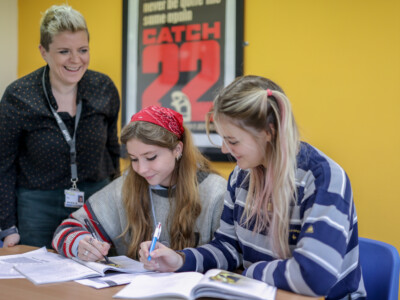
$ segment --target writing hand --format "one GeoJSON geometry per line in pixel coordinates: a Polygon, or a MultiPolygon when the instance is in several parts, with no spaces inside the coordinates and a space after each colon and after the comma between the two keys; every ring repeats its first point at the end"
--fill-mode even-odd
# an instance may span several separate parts
{"type": "Polygon", "coordinates": [[[139,256],[139,260],[143,263],[145,268],[149,270],[155,271],[166,272],[173,272],[179,269],[183,264],[183,260],[182,256],[178,254],[173,250],[158,242],[156,244],[154,251],[151,252],[152,259],[150,261],[148,260],[149,252],[151,241],[147,241],[140,244],[139,256]]]}
{"type": "Polygon", "coordinates": [[[105,255],[107,255],[110,248],[110,246],[108,243],[99,241],[100,240],[95,239],[90,235],[86,235],[83,239],[79,241],[78,250],[78,256],[81,260],[86,261],[94,261],[103,260],[105,255]]]}

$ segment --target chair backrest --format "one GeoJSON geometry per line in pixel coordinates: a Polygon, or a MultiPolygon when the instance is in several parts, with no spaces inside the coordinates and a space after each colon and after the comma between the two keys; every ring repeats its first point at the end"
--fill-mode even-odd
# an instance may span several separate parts
{"type": "Polygon", "coordinates": [[[395,247],[389,244],[379,241],[360,237],[359,240],[360,258],[363,277],[365,286],[367,293],[367,299],[372,300],[376,299],[383,300],[399,300],[399,284],[400,262],[399,254],[395,247]]]}

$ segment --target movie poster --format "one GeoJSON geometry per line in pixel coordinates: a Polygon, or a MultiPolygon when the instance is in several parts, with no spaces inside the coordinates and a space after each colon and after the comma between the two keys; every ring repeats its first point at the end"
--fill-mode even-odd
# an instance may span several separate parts
{"type": "Polygon", "coordinates": [[[235,78],[235,1],[229,0],[131,0],[129,10],[129,27],[128,38],[130,42],[127,55],[129,64],[126,88],[131,90],[126,96],[128,114],[134,112],[151,105],[157,105],[171,108],[181,113],[186,126],[194,133],[205,133],[205,116],[212,106],[212,102],[217,91],[235,78]],[[231,23],[227,23],[226,17],[232,15],[231,23]],[[225,41],[230,41],[230,45],[225,41]]]}

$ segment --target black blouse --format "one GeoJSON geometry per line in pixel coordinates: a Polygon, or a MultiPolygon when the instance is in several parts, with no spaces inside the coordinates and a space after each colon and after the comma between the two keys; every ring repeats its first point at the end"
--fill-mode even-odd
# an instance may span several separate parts
{"type": "MultiPolygon", "coordinates": [[[[52,105],[56,111],[58,107],[51,90],[48,72],[48,68],[43,67],[17,80],[8,86],[0,103],[0,229],[4,230],[16,224],[16,188],[21,187],[29,189],[50,190],[71,187],[70,149],[61,132],[45,98],[41,79],[45,69],[47,70],[45,78],[47,92],[52,105]]],[[[82,101],[82,111],[76,134],[76,155],[79,182],[96,182],[119,175],[119,156],[120,150],[117,133],[117,126],[120,101],[117,89],[109,76],[88,69],[78,84],[77,101],[82,101]]],[[[64,112],[59,112],[60,116],[73,136],[75,118],[64,112]]]]}

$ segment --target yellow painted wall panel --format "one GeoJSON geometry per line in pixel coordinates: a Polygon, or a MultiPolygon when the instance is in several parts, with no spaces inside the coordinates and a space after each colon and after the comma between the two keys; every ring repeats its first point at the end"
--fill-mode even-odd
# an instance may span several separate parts
{"type": "MultiPolygon", "coordinates": [[[[271,78],[282,86],[292,101],[294,112],[304,140],[319,148],[339,163],[347,172],[352,183],[357,210],[360,235],[389,242],[400,249],[399,228],[400,195],[397,190],[400,165],[400,2],[396,0],[302,0],[245,0],[245,40],[250,43],[245,49],[244,65],[246,74],[256,74],[271,78]]],[[[68,0],[69,4],[83,13],[87,20],[91,36],[91,68],[109,74],[121,91],[122,41],[122,0],[68,0]]],[[[19,0],[19,77],[43,65],[38,49],[40,13],[53,4],[59,4],[65,1],[37,0],[19,0]]],[[[230,163],[213,163],[226,178],[234,165],[230,163]]]]}
{"type": "Polygon", "coordinates": [[[319,1],[311,0],[300,1],[246,0],[245,5],[245,40],[250,43],[245,49],[245,73],[263,75],[276,81],[284,88],[292,102],[295,115],[304,139],[328,154],[345,169],[351,180],[357,209],[360,235],[389,242],[400,249],[398,212],[400,208],[398,188],[400,161],[400,30],[400,1],[354,0],[319,1]]]}

